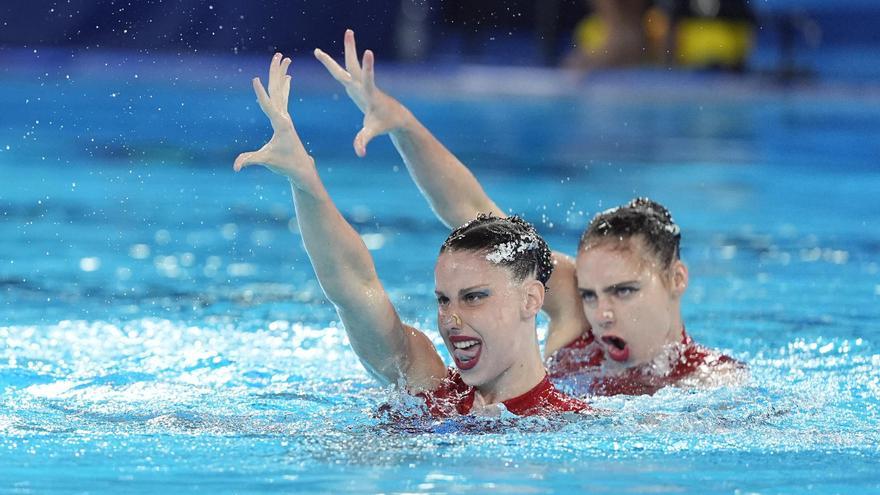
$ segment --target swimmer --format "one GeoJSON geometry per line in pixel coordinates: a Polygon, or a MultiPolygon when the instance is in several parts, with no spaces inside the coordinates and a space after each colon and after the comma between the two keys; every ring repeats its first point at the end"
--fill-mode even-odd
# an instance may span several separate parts
{"type": "Polygon", "coordinates": [[[560,412],[590,412],[588,404],[562,394],[551,384],[541,358],[536,331],[536,316],[544,302],[545,284],[552,271],[549,249],[531,225],[517,218],[481,216],[453,231],[442,246],[434,269],[439,331],[456,365],[447,369],[427,335],[402,322],[378,278],[371,255],[357,233],[344,219],[323,186],[314,161],[301,142],[287,109],[291,78],[286,72],[292,60],[276,54],[271,60],[267,90],[257,77],[252,81],[259,105],[270,121],[274,133],[270,140],[259,150],[240,154],[232,166],[236,172],[258,163],[289,179],[296,215],[303,242],[324,294],[335,306],[355,352],[369,373],[385,384],[395,384],[425,400],[428,412],[437,418],[469,413],[495,415],[505,410],[516,415],[539,415],[560,412]]]}
{"type": "MultiPolygon", "coordinates": [[[[357,134],[353,143],[356,154],[361,157],[365,156],[368,143],[378,135],[388,134],[415,182],[441,221],[450,228],[463,224],[480,212],[502,217],[507,216],[486,194],[472,173],[425,128],[405,106],[376,87],[374,79],[374,56],[371,50],[364,51],[362,63],[358,61],[354,33],[349,29],[344,34],[345,68],[336,63],[331,56],[317,48],[314,54],[336,80],[341,83],[350,97],[364,114],[362,129],[357,134]]],[[[553,251],[554,273],[550,279],[543,309],[549,317],[549,329],[545,344],[545,358],[569,343],[572,335],[579,335],[589,325],[582,310],[575,280],[575,264],[569,256],[553,251]]]]}
{"type": "MultiPolygon", "coordinates": [[[[554,377],[561,377],[601,368],[601,375],[622,377],[590,384],[589,392],[598,394],[651,393],[665,385],[692,383],[720,384],[733,382],[735,374],[728,371],[742,368],[734,360],[695,346],[685,332],[680,312],[680,299],[687,286],[687,270],[678,258],[677,236],[674,251],[675,261],[664,265],[651,248],[661,240],[653,239],[653,231],[633,232],[616,244],[601,242],[588,229],[576,259],[553,251],[554,272],[549,281],[543,308],[549,319],[544,355],[554,377]],[[637,282],[641,285],[619,293],[631,296],[626,305],[595,311],[591,305],[602,301],[623,282],[637,282]],[[674,362],[684,357],[688,367],[676,366],[674,362]],[[603,263],[617,261],[615,272],[603,263]],[[595,293],[596,302],[585,296],[590,290],[595,293]],[[597,340],[594,331],[604,337],[597,340]]],[[[457,225],[480,212],[488,212],[500,217],[506,215],[487,195],[471,172],[450,152],[399,102],[377,88],[374,79],[374,55],[367,49],[360,63],[357,58],[354,33],[349,29],[344,35],[345,69],[321,50],[315,49],[315,55],[364,113],[363,127],[355,138],[354,147],[358,156],[365,156],[368,142],[378,135],[388,134],[414,180],[440,219],[448,226],[457,225]]],[[[666,210],[657,204],[636,199],[625,212],[644,214],[666,210]]]]}
{"type": "Polygon", "coordinates": [[[696,344],[686,332],[681,313],[681,299],[688,286],[688,270],[680,258],[680,229],[666,208],[646,198],[638,198],[625,205],[605,211],[595,217],[581,237],[576,262],[578,288],[586,315],[592,329],[555,354],[549,362],[555,376],[564,376],[589,366],[602,366],[602,372],[589,383],[593,393],[606,395],[623,394],[652,394],[665,386],[685,382],[692,385],[723,384],[727,378],[736,379],[745,366],[730,357],[696,344]],[[603,353],[582,354],[590,337],[600,344],[603,353]]]}

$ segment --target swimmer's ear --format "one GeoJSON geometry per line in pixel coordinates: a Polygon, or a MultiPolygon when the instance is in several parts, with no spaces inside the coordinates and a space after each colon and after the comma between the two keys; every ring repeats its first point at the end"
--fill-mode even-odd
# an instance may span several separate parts
{"type": "Polygon", "coordinates": [[[523,281],[524,287],[524,303],[522,307],[522,313],[524,318],[531,318],[536,316],[540,311],[543,306],[545,293],[545,286],[540,281],[533,279],[523,281]]]}
{"type": "Polygon", "coordinates": [[[681,297],[686,290],[689,282],[689,276],[687,266],[680,260],[676,260],[671,267],[671,286],[673,294],[677,297],[681,297]]]}

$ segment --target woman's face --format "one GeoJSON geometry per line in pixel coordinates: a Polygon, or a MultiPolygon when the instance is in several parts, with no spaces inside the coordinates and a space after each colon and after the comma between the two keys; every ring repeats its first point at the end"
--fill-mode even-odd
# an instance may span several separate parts
{"type": "Polygon", "coordinates": [[[491,387],[526,356],[537,351],[534,318],[541,305],[533,308],[535,302],[529,302],[529,284],[540,283],[535,281],[515,281],[509,269],[486,260],[486,254],[469,251],[446,251],[439,256],[435,269],[435,292],[438,303],[438,324],[441,335],[466,384],[477,387],[491,387]]]}
{"type": "Polygon", "coordinates": [[[577,258],[577,279],[585,313],[597,340],[602,345],[609,363],[618,363],[622,367],[631,367],[646,364],[660,354],[665,345],[681,340],[680,298],[687,286],[687,270],[683,263],[677,260],[665,270],[654,254],[647,249],[640,235],[618,242],[606,242],[589,246],[579,252],[577,258]]]}

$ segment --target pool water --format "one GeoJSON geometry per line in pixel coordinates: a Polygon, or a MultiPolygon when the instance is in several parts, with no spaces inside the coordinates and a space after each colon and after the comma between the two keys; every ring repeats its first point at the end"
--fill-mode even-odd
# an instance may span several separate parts
{"type": "MultiPolygon", "coordinates": [[[[611,413],[603,418],[462,419],[394,422],[376,412],[386,402],[405,411],[411,401],[373,383],[354,356],[332,307],[322,296],[297,233],[286,181],[262,169],[230,170],[236,153],[260,146],[271,132],[252,95],[248,79],[263,72],[265,60],[248,58],[150,58],[110,52],[71,58],[64,53],[5,53],[0,74],[0,415],[0,493],[193,492],[463,493],[467,492],[880,493],[880,259],[880,164],[880,93],[874,87],[833,84],[781,89],[752,79],[628,72],[579,83],[554,73],[497,73],[494,87],[477,68],[417,74],[411,69],[379,68],[379,81],[392,88],[476,174],[496,202],[536,223],[553,248],[573,253],[581,230],[594,213],[644,194],[668,205],[683,230],[683,257],[691,269],[684,319],[694,338],[748,363],[752,374],[743,386],[703,390],[668,388],[651,397],[596,397],[591,403],[611,413]]],[[[424,329],[437,344],[432,272],[437,249],[447,234],[418,194],[386,138],[372,143],[367,159],[356,159],[350,145],[361,116],[330,78],[311,62],[295,60],[292,114],[334,199],[371,248],[380,276],[404,319],[424,329]]]]}

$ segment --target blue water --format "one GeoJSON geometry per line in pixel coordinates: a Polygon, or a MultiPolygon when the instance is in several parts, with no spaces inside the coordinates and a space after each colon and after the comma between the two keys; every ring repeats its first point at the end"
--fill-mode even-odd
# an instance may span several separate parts
{"type": "MultiPolygon", "coordinates": [[[[639,72],[574,83],[560,75],[500,74],[488,89],[482,71],[420,74],[390,68],[378,74],[475,172],[496,202],[538,224],[554,248],[573,253],[580,230],[595,212],[644,194],[667,204],[683,229],[683,256],[690,266],[691,282],[684,311],[691,335],[750,364],[751,376],[744,386],[705,390],[666,389],[652,397],[595,398],[592,403],[612,413],[600,419],[459,420],[395,424],[375,413],[387,401],[405,409],[408,400],[376,385],[356,361],[331,306],[323,299],[295,229],[286,181],[264,170],[231,171],[234,155],[261,145],[270,132],[252,97],[248,78],[262,72],[265,60],[197,58],[146,59],[115,52],[74,57],[56,53],[3,54],[0,76],[0,439],[0,493],[311,492],[348,493],[580,492],[615,493],[879,493],[880,489],[880,304],[880,217],[876,192],[880,190],[880,92],[877,87],[830,84],[782,89],[756,81],[639,72]]],[[[386,139],[375,142],[364,160],[355,159],[350,143],[361,121],[355,107],[313,63],[294,61],[293,117],[339,207],[372,247],[380,275],[404,319],[424,329],[442,347],[435,329],[432,270],[437,248],[447,234],[420,197],[386,139]]]]}

